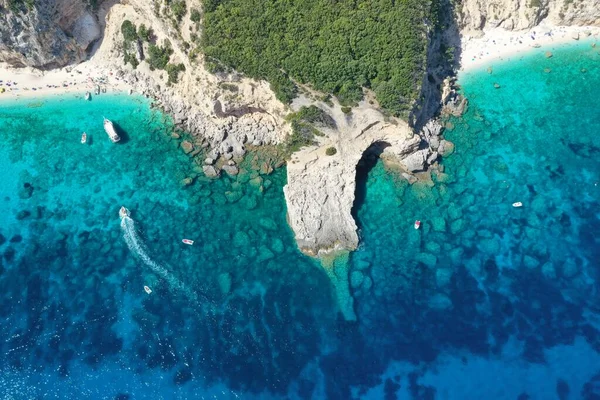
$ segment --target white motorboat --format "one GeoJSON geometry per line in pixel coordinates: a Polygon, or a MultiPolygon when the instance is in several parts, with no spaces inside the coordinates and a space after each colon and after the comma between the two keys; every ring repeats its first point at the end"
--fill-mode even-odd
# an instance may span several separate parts
{"type": "Polygon", "coordinates": [[[85,100],[90,100],[91,98],[91,94],[90,92],[86,92],[85,96],[85,100]]]}
{"type": "Polygon", "coordinates": [[[106,118],[104,118],[104,128],[110,139],[113,143],[118,143],[121,139],[117,133],[112,122],[106,118]]]}
{"type": "Polygon", "coordinates": [[[148,286],[144,286],[144,289],[147,294],[151,294],[152,292],[152,291],[148,286]]]}
{"type": "Polygon", "coordinates": [[[122,206],[119,211],[119,217],[122,219],[126,217],[129,217],[130,214],[128,209],[122,206]]]}
{"type": "Polygon", "coordinates": [[[516,202],[511,205],[516,208],[522,207],[523,204],[520,202],[516,202]]]}

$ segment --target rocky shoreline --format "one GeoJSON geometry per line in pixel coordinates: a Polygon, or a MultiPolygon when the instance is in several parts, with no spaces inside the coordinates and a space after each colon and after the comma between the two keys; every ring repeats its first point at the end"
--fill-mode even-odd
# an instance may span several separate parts
{"type": "MultiPolygon", "coordinates": [[[[305,147],[293,154],[287,168],[288,183],[284,189],[288,210],[288,219],[300,249],[308,255],[316,256],[340,250],[354,250],[358,244],[357,228],[351,212],[354,203],[357,165],[365,155],[374,152],[388,163],[399,166],[403,177],[412,183],[419,179],[415,174],[430,169],[439,170],[439,158],[452,152],[454,146],[443,139],[443,126],[431,117],[438,114],[440,103],[444,106],[440,114],[459,116],[465,111],[468,102],[453,89],[454,82],[448,79],[441,81],[448,73],[448,66],[438,57],[429,56],[435,61],[428,66],[428,78],[424,84],[422,109],[410,119],[416,122],[416,129],[403,121],[385,116],[373,105],[363,102],[349,113],[343,113],[339,105],[302,98],[289,108],[276,100],[267,83],[249,80],[234,73],[214,75],[208,72],[202,62],[189,58],[185,46],[193,30],[191,26],[175,31],[169,23],[158,18],[154,7],[143,0],[130,0],[123,4],[101,3],[97,11],[98,23],[83,4],[77,0],[53,0],[58,19],[45,6],[25,17],[8,14],[4,35],[12,31],[26,31],[42,20],[60,33],[51,38],[44,36],[33,46],[27,46],[21,34],[0,47],[1,59],[16,66],[22,66],[30,60],[40,69],[80,61],[82,53],[100,39],[94,46],[90,60],[84,63],[109,71],[114,77],[136,92],[153,99],[153,105],[172,116],[175,126],[190,135],[174,134],[183,152],[195,158],[199,169],[208,177],[217,177],[223,173],[234,176],[239,172],[238,165],[250,147],[283,144],[292,131],[284,116],[304,105],[314,104],[333,118],[336,127],[321,130],[323,134],[314,146],[305,147]],[[156,43],[169,41],[173,50],[170,60],[185,70],[178,82],[166,84],[164,73],[143,63],[147,47],[138,39],[134,48],[140,63],[136,68],[123,64],[124,51],[121,23],[125,20],[152,27],[156,43]],[[58,48],[62,58],[46,52],[48,46],[58,48]],[[22,48],[28,58],[17,57],[14,48],[22,48]],[[333,147],[335,154],[327,154],[333,147]],[[104,33],[97,33],[102,26],[104,33]]],[[[469,11],[459,22],[463,29],[482,29],[475,17],[484,7],[477,8],[469,3],[462,8],[469,11]]],[[[459,27],[454,20],[445,33],[447,42],[460,45],[459,27]]],[[[440,53],[443,35],[432,38],[430,53],[440,53]]],[[[540,18],[525,23],[521,15],[516,27],[540,23],[540,18]]],[[[571,13],[568,18],[574,19],[577,13],[571,13]]],[[[586,20],[597,17],[593,12],[586,20]]]]}

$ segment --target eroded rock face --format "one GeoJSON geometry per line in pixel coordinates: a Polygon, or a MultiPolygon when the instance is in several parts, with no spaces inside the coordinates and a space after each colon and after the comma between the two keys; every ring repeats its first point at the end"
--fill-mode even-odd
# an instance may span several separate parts
{"type": "Polygon", "coordinates": [[[581,26],[594,25],[600,25],[600,3],[596,0],[575,1],[569,2],[562,0],[544,0],[534,1],[512,0],[463,0],[461,12],[459,13],[459,22],[465,32],[472,34],[486,29],[499,27],[509,30],[520,30],[532,28],[544,20],[551,25],[577,25],[581,26]]]}
{"type": "Polygon", "coordinates": [[[389,145],[384,152],[400,160],[417,150],[422,139],[413,133],[407,124],[401,122],[396,125],[384,122],[383,116],[375,109],[354,109],[352,118],[336,118],[338,129],[330,132],[320,147],[311,147],[294,154],[287,167],[288,184],[284,188],[288,211],[288,220],[294,232],[298,246],[304,253],[315,256],[319,254],[339,250],[355,250],[358,245],[357,226],[351,214],[355,197],[356,179],[356,167],[364,153],[373,143],[381,142],[389,145]],[[326,155],[326,148],[333,146],[338,151],[332,156],[326,155]]]}
{"type": "Polygon", "coordinates": [[[83,0],[45,0],[37,2],[33,8],[29,10],[23,6],[20,11],[10,10],[4,1],[0,16],[0,62],[5,62],[13,66],[20,67],[29,66],[44,69],[56,68],[84,60],[87,56],[86,51],[90,44],[101,37],[101,30],[96,18],[83,0]]]}

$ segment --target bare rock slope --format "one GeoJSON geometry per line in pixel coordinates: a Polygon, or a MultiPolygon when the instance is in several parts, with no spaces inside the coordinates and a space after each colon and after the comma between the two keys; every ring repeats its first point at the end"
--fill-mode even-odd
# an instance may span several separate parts
{"type": "Polygon", "coordinates": [[[19,10],[9,10],[8,0],[2,0],[0,4],[2,8],[0,12],[0,62],[6,62],[14,66],[22,67],[29,66],[44,69],[61,67],[65,65],[80,62],[87,57],[86,49],[101,36],[101,30],[96,17],[88,8],[87,4],[80,0],[48,0],[37,2],[35,7],[29,10],[24,6],[19,10]]]}
{"type": "Polygon", "coordinates": [[[535,27],[543,21],[547,24],[553,26],[568,26],[572,25],[587,26],[600,26],[600,0],[581,0],[577,1],[557,0],[463,0],[461,9],[458,15],[459,23],[463,29],[463,34],[476,35],[485,30],[498,27],[510,30],[522,30],[535,27]]]}

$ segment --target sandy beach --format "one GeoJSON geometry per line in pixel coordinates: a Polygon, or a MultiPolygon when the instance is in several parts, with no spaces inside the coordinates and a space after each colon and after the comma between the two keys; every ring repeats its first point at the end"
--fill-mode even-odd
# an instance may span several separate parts
{"type": "Polygon", "coordinates": [[[550,46],[564,44],[581,40],[597,40],[600,47],[600,28],[594,27],[557,27],[541,25],[527,31],[508,31],[499,28],[486,31],[483,37],[472,37],[465,35],[462,40],[461,71],[466,71],[487,65],[500,60],[506,60],[526,54],[537,48],[543,49],[550,46]]]}
{"type": "Polygon", "coordinates": [[[77,65],[49,71],[41,71],[30,68],[13,68],[0,63],[0,99],[59,95],[67,93],[84,93],[89,92],[93,94],[98,86],[103,93],[126,92],[131,88],[124,79],[116,76],[112,69],[99,67],[88,61],[77,65]]]}
{"type": "MultiPolygon", "coordinates": [[[[41,71],[30,68],[14,68],[0,62],[0,98],[31,97],[90,92],[94,94],[98,85],[105,93],[126,92],[131,88],[127,81],[127,77],[117,77],[111,68],[99,65],[93,59],[77,65],[49,71],[41,71]]],[[[597,41],[600,52],[600,27],[558,27],[542,25],[527,31],[509,31],[499,28],[486,31],[482,37],[464,35],[462,39],[461,67],[460,71],[464,72],[491,64],[497,61],[519,57],[536,49],[544,50],[553,45],[560,45],[579,40],[597,41]]]]}

